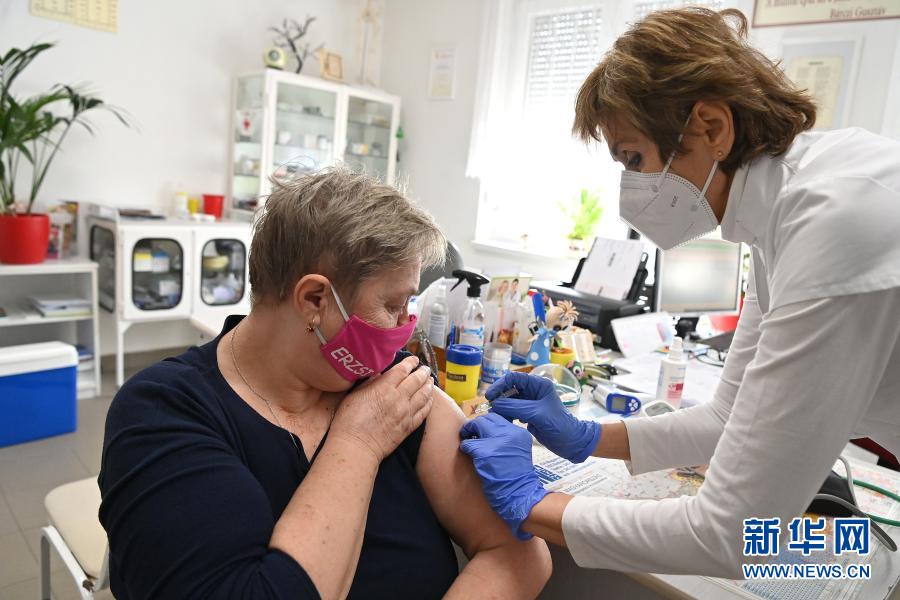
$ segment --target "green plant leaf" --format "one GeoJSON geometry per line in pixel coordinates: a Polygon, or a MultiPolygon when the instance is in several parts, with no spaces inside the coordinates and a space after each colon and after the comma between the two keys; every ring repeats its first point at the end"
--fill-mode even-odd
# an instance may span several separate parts
{"type": "Polygon", "coordinates": [[[21,153],[28,161],[33,163],[33,158],[31,153],[28,149],[24,144],[16,144],[15,149],[21,153]]]}
{"type": "Polygon", "coordinates": [[[118,122],[131,128],[130,120],[124,110],[105,104],[101,99],[80,91],[74,86],[62,84],[53,85],[47,92],[20,100],[16,99],[10,91],[11,84],[37,56],[55,45],[44,42],[25,49],[12,48],[0,57],[0,164],[4,165],[0,173],[0,192],[4,204],[12,203],[16,173],[21,157],[32,163],[33,169],[28,207],[29,212],[51,165],[70,129],[77,124],[93,135],[95,126],[83,118],[88,111],[101,110],[111,112],[118,122]]]}
{"type": "Polygon", "coordinates": [[[9,95],[9,89],[12,83],[38,55],[54,46],[54,43],[43,43],[36,44],[24,50],[13,48],[6,53],[0,61],[0,71],[2,71],[2,78],[0,78],[0,98],[9,95]]]}

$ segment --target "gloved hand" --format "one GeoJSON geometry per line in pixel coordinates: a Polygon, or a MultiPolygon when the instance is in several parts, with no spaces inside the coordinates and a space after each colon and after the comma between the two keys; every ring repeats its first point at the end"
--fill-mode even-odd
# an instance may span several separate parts
{"type": "Polygon", "coordinates": [[[576,463],[582,462],[592,454],[600,438],[601,427],[598,423],[590,421],[581,421],[568,412],[557,395],[554,384],[549,379],[516,372],[510,372],[491,386],[486,392],[485,397],[492,402],[491,411],[511,420],[516,419],[528,424],[528,429],[540,443],[559,456],[576,463]],[[512,387],[518,388],[519,393],[511,398],[499,398],[499,396],[512,387]]]}
{"type": "Polygon", "coordinates": [[[535,505],[549,493],[542,485],[534,469],[532,461],[532,438],[526,431],[495,414],[487,414],[465,423],[459,432],[463,440],[460,445],[462,451],[472,457],[476,471],[481,479],[485,495],[495,512],[508,524],[514,534],[521,540],[527,540],[534,536],[521,530],[521,526],[535,505]]]}

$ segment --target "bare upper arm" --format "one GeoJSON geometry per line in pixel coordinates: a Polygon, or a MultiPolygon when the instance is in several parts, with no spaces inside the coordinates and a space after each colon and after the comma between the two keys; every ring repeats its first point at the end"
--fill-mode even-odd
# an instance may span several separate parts
{"type": "Polygon", "coordinates": [[[436,515],[451,537],[470,559],[478,551],[517,541],[506,525],[491,508],[483,494],[480,480],[475,472],[470,458],[459,450],[459,430],[465,419],[460,409],[443,391],[435,389],[432,409],[427,421],[416,467],[417,473],[436,515]]]}

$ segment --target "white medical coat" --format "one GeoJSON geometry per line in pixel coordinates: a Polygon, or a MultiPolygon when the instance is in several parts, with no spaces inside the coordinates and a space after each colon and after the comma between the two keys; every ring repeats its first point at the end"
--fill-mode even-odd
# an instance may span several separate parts
{"type": "Polygon", "coordinates": [[[629,467],[634,474],[672,467],[711,464],[697,496],[654,501],[575,497],[564,510],[563,529],[568,548],[579,566],[631,571],[741,577],[744,518],[780,517],[784,533],[790,519],[803,513],[849,439],[866,435],[900,456],[900,143],[856,128],[829,132],[800,134],[784,156],[758,158],[735,173],[721,227],[724,239],[750,244],[754,250],[753,271],[739,324],[712,402],[658,417],[625,420],[631,455],[629,467]]]}

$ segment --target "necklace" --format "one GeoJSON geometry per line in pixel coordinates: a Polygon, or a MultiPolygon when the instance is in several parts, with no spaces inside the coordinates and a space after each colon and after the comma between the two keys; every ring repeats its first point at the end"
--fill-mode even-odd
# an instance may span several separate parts
{"type": "MultiPolygon", "coordinates": [[[[306,456],[299,446],[293,433],[287,428],[281,422],[268,399],[257,392],[245,377],[241,371],[235,356],[235,343],[236,333],[241,324],[234,328],[230,341],[230,355],[236,371],[242,381],[252,393],[264,402],[278,427],[284,430],[289,436],[298,454],[306,456]]],[[[332,408],[329,424],[326,430],[326,435],[334,419],[336,410],[332,408]]],[[[313,455],[313,461],[321,445],[321,441],[313,455]]]]}

